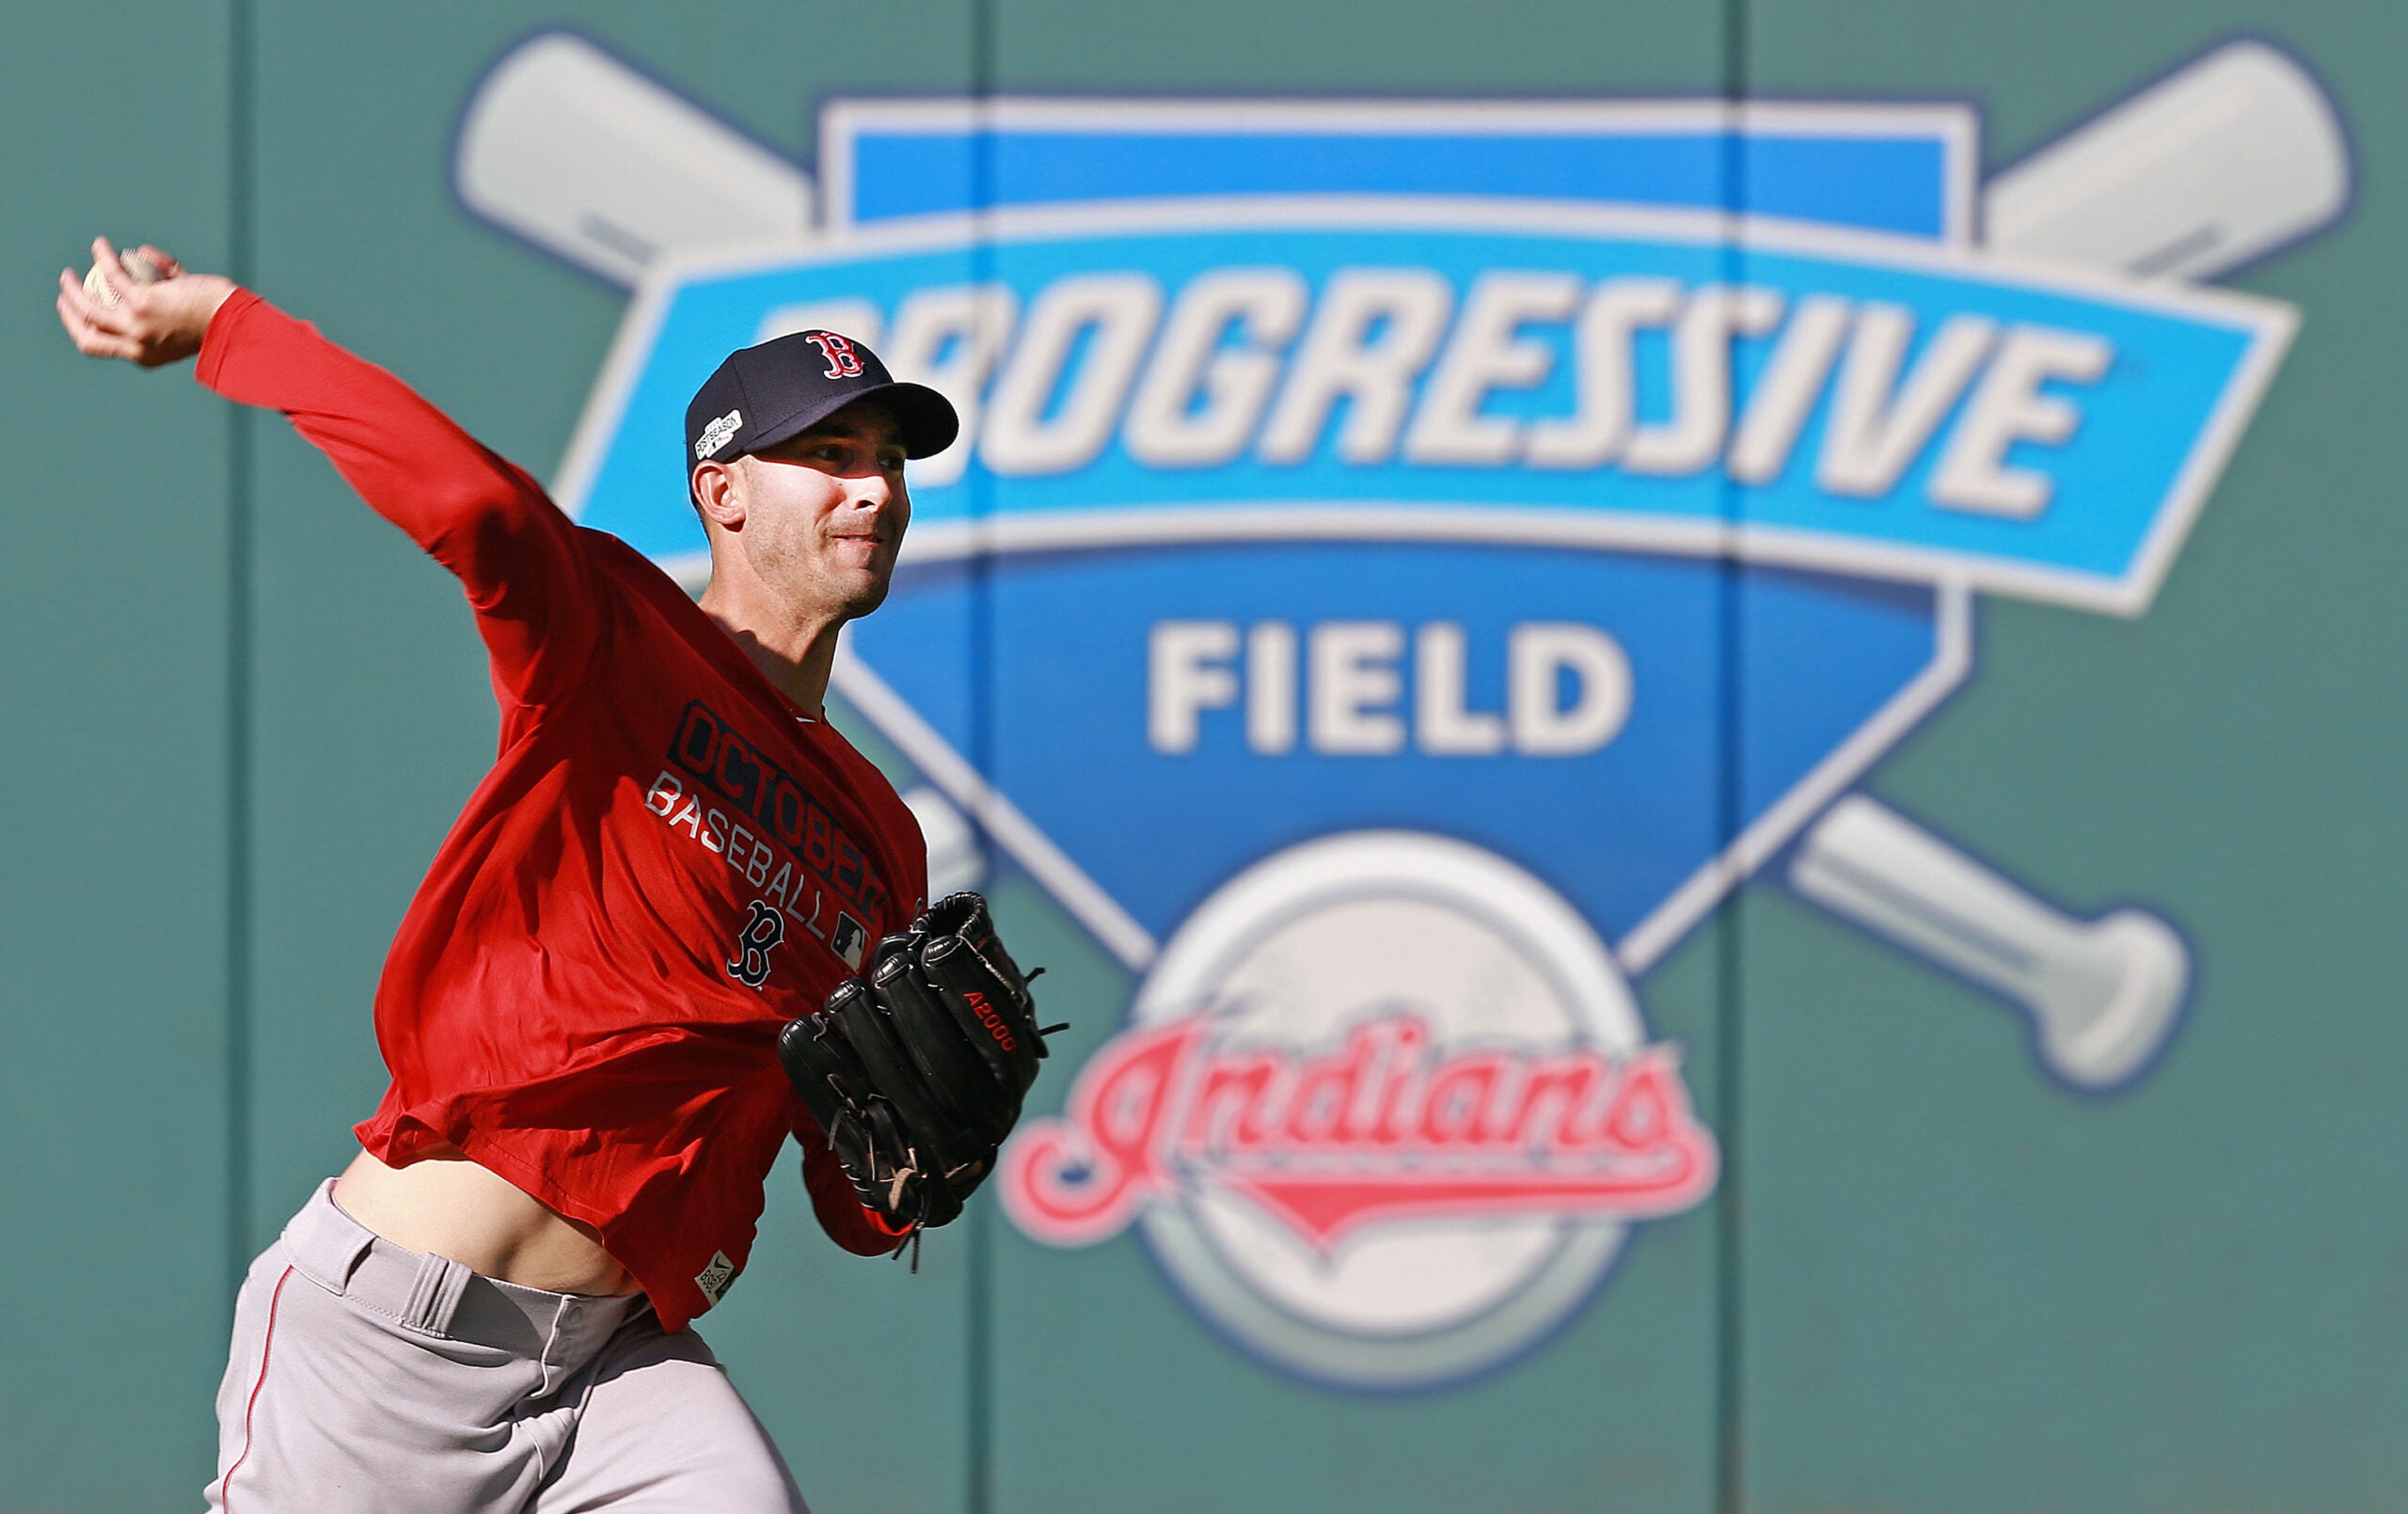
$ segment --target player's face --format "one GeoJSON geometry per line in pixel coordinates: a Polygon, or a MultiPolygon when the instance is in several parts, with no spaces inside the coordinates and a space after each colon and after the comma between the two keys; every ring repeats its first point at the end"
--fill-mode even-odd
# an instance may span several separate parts
{"type": "Polygon", "coordinates": [[[910,515],[900,426],[887,408],[871,401],[849,404],[804,433],[752,455],[748,469],[746,550],[765,582],[817,609],[849,618],[871,611],[883,600],[910,515]]]}

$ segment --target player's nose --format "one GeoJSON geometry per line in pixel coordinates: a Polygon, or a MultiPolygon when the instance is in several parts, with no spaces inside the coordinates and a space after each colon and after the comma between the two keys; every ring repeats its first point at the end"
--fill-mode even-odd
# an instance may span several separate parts
{"type": "Polygon", "coordinates": [[[886,524],[891,518],[897,526],[906,508],[906,497],[899,482],[884,475],[874,475],[848,481],[846,507],[849,513],[886,524]]]}

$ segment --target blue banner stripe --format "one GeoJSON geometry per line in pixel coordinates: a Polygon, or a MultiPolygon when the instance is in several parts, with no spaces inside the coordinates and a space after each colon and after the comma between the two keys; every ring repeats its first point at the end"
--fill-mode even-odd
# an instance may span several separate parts
{"type": "Polygon", "coordinates": [[[1286,194],[1365,193],[1559,198],[1708,210],[1721,208],[1932,239],[1944,233],[1946,207],[1928,188],[1942,181],[1948,147],[1929,135],[1760,136],[1716,132],[1549,134],[1126,133],[1014,130],[1005,126],[979,139],[960,134],[864,132],[852,137],[853,223],[974,209],[980,201],[999,207],[1082,202],[1106,198],[1286,194]]]}

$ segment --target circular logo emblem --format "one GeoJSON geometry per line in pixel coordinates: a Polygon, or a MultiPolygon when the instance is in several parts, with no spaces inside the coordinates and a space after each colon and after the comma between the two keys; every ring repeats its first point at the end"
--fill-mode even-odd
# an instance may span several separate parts
{"type": "Polygon", "coordinates": [[[1424,1387],[1458,1379],[1512,1358],[1560,1326],[1605,1276],[1635,1220],[1691,1206],[1713,1186],[1713,1142],[1692,1119],[1671,1049],[1650,1046],[1634,999],[1595,933],[1554,891],[1497,855],[1439,835],[1383,830],[1325,837],[1275,855],[1226,883],[1174,935],[1138,993],[1128,1028],[1082,1071],[1064,1120],[1032,1122],[1006,1154],[1002,1191],[1015,1222],[1041,1241],[1085,1244],[1135,1222],[1174,1284],[1214,1323],[1258,1354],[1312,1378],[1362,1388],[1424,1387]]]}

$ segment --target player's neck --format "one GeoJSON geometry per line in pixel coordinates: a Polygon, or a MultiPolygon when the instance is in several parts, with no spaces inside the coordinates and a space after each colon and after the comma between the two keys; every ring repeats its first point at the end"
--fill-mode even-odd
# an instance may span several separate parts
{"type": "Polygon", "coordinates": [[[721,592],[721,582],[717,577],[700,600],[700,607],[733,639],[774,686],[798,707],[816,718],[824,718],[824,699],[843,623],[840,617],[804,619],[792,622],[761,614],[739,595],[721,592]]]}

